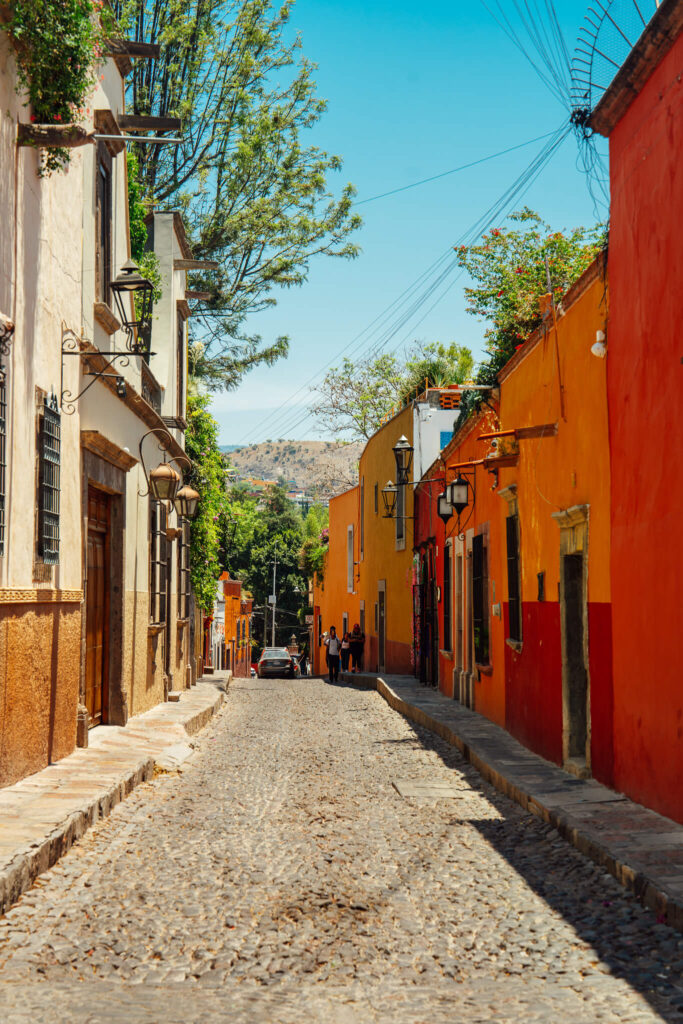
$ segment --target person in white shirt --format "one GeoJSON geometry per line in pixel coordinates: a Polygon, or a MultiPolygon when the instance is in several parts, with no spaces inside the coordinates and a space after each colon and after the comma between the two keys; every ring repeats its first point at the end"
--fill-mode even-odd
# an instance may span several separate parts
{"type": "Polygon", "coordinates": [[[341,642],[337,636],[335,626],[331,626],[328,637],[325,642],[327,650],[327,657],[330,683],[337,681],[339,672],[339,664],[340,658],[341,642]]]}

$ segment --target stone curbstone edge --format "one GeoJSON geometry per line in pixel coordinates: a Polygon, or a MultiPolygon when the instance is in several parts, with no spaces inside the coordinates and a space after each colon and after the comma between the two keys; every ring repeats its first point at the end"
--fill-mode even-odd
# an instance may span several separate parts
{"type": "Polygon", "coordinates": [[[369,678],[352,680],[353,684],[378,692],[394,710],[439,736],[446,742],[458,749],[486,781],[525,809],[556,829],[562,838],[609,873],[625,888],[636,896],[643,905],[654,912],[670,926],[683,932],[683,901],[659,887],[641,871],[620,860],[606,847],[582,831],[578,823],[547,806],[504,776],[479,754],[449,726],[400,698],[380,676],[369,678]]]}

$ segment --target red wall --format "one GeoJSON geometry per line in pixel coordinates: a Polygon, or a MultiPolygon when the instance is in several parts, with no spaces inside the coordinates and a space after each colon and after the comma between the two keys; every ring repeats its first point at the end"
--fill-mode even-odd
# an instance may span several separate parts
{"type": "MultiPolygon", "coordinates": [[[[549,602],[522,602],[522,625],[523,647],[520,654],[505,644],[506,712],[506,728],[526,746],[547,759],[558,764],[562,763],[562,660],[559,603],[549,602]]],[[[505,635],[509,635],[509,605],[504,602],[505,635]]]]}
{"type": "Polygon", "coordinates": [[[682,35],[610,135],[610,156],[612,200],[609,257],[611,312],[608,340],[608,389],[612,467],[611,576],[614,691],[614,784],[635,799],[683,822],[683,687],[682,682],[683,652],[680,581],[683,564],[683,534],[680,523],[683,495],[681,456],[683,449],[683,377],[681,333],[683,270],[683,85],[680,80],[683,52],[682,35]]]}
{"type": "Polygon", "coordinates": [[[611,606],[606,603],[589,603],[588,608],[590,695],[591,725],[591,767],[593,776],[599,781],[610,786],[614,786],[613,757],[614,752],[613,739],[613,692],[611,606]]]}

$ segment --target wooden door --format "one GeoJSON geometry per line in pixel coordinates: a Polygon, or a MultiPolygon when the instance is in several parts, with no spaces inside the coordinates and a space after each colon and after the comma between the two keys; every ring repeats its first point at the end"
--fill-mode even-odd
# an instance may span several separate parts
{"type": "Polygon", "coordinates": [[[110,500],[108,494],[89,487],[88,496],[87,573],[86,582],[86,648],[85,671],[85,699],[90,718],[90,726],[107,722],[108,686],[109,581],[110,500]]]}
{"type": "Polygon", "coordinates": [[[378,591],[378,671],[382,672],[386,670],[386,607],[385,603],[386,597],[384,588],[378,591]]]}

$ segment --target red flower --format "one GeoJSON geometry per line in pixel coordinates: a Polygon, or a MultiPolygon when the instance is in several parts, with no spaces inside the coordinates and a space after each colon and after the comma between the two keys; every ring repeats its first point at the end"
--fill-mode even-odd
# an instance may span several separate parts
{"type": "Polygon", "coordinates": [[[500,297],[504,294],[503,291],[499,291],[497,294],[498,297],[500,297]]]}
{"type": "Polygon", "coordinates": [[[519,344],[515,346],[515,351],[516,351],[520,350],[523,346],[522,344],[519,344]]]}

